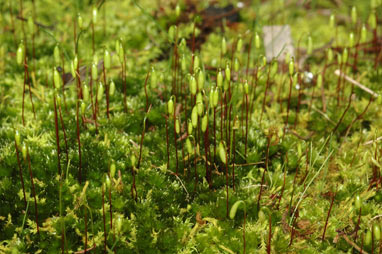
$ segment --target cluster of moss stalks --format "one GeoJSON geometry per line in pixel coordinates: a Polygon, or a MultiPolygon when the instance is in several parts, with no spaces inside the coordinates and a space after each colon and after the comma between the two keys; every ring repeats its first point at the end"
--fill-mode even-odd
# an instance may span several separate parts
{"type": "Polygon", "coordinates": [[[246,3],[248,8],[234,8],[232,13],[240,13],[242,21],[230,24],[230,12],[216,15],[202,9],[207,6],[186,1],[164,3],[160,8],[149,1],[100,1],[87,5],[81,1],[70,1],[63,6],[52,1],[20,1],[1,3],[2,14],[0,113],[0,252],[9,253],[329,253],[382,253],[380,226],[382,214],[380,126],[382,51],[381,1],[362,2],[357,6],[321,1],[281,3],[277,1],[246,3]],[[289,14],[288,23],[298,32],[294,51],[268,61],[264,54],[262,25],[284,23],[289,14]],[[298,10],[314,15],[312,21],[300,21],[298,10]],[[305,22],[312,22],[319,29],[303,33],[305,22]],[[261,17],[254,14],[254,8],[268,14],[261,17]],[[319,10],[329,11],[328,17],[318,14],[319,10]]]}

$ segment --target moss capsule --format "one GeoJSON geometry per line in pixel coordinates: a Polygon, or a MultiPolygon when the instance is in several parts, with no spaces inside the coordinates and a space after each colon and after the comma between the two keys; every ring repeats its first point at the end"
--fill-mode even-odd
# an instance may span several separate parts
{"type": "Polygon", "coordinates": [[[106,69],[109,69],[111,66],[111,57],[109,52],[106,48],[104,51],[104,65],[106,69]]]}
{"type": "Polygon", "coordinates": [[[110,85],[109,92],[110,96],[113,96],[115,92],[115,84],[113,80],[111,80],[110,85]]]}
{"type": "Polygon", "coordinates": [[[15,140],[17,147],[20,147],[21,141],[20,142],[21,137],[20,139],[20,134],[18,130],[16,130],[15,133],[15,140]]]}
{"type": "Polygon", "coordinates": [[[102,83],[100,82],[99,81],[97,96],[97,100],[100,102],[102,100],[104,92],[104,87],[102,83]]]}
{"type": "Polygon", "coordinates": [[[93,80],[97,80],[98,76],[98,71],[96,63],[93,63],[92,66],[91,70],[92,74],[92,78],[93,80]]]}

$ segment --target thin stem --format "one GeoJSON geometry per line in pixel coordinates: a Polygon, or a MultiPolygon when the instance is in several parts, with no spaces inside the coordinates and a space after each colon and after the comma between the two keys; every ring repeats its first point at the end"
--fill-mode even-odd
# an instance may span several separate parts
{"type": "Polygon", "coordinates": [[[27,207],[27,203],[26,198],[24,182],[23,177],[21,164],[19,156],[18,146],[17,145],[16,141],[15,139],[15,143],[16,153],[17,161],[19,169],[20,178],[23,191],[23,196],[24,200],[25,208],[27,207]]]}
{"type": "Polygon", "coordinates": [[[37,233],[39,234],[38,216],[37,200],[36,195],[34,182],[33,178],[33,174],[31,168],[31,162],[30,158],[29,151],[27,151],[27,160],[28,166],[31,182],[32,190],[32,194],[34,199],[35,207],[35,219],[37,227],[37,233]]]}
{"type": "Polygon", "coordinates": [[[104,234],[104,253],[106,254],[107,252],[107,239],[106,222],[105,207],[104,202],[105,204],[104,197],[104,185],[102,185],[102,208],[103,218],[104,234]]]}
{"type": "Polygon", "coordinates": [[[322,241],[326,240],[325,239],[325,235],[329,219],[331,210],[332,210],[332,208],[335,196],[336,196],[336,193],[334,193],[333,195],[332,193],[332,198],[328,212],[325,224],[323,233],[322,237],[322,241]]]}

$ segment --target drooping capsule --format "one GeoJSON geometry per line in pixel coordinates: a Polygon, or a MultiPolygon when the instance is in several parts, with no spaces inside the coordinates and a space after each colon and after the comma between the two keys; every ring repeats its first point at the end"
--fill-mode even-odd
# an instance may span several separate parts
{"type": "Polygon", "coordinates": [[[243,44],[243,39],[242,41],[241,35],[239,38],[236,47],[237,45],[236,50],[238,52],[240,52],[242,48],[243,44]]]}
{"type": "Polygon", "coordinates": [[[170,116],[173,115],[174,111],[174,102],[172,98],[173,97],[171,97],[168,102],[167,107],[168,113],[170,116]]]}
{"type": "Polygon", "coordinates": [[[192,135],[193,129],[192,120],[191,122],[189,118],[188,122],[187,131],[188,131],[188,135],[192,135]]]}
{"type": "Polygon", "coordinates": [[[106,69],[109,69],[111,66],[111,57],[109,51],[106,49],[105,48],[104,55],[104,65],[106,69]]]}
{"type": "Polygon", "coordinates": [[[234,71],[237,72],[239,71],[240,65],[238,58],[235,58],[234,63],[234,71]]]}
{"type": "Polygon", "coordinates": [[[17,50],[16,56],[17,64],[21,65],[23,63],[24,55],[24,44],[23,46],[22,41],[19,45],[19,46],[17,50]]]}
{"type": "Polygon", "coordinates": [[[201,69],[198,74],[197,90],[199,91],[203,89],[204,87],[205,79],[205,75],[203,71],[201,69]]]}
{"type": "Polygon", "coordinates": [[[113,80],[111,80],[110,83],[109,92],[110,96],[113,96],[115,92],[115,84],[113,80]]]}
{"type": "Polygon", "coordinates": [[[352,31],[349,35],[349,46],[351,49],[354,45],[354,34],[352,31]]]}
{"type": "Polygon", "coordinates": [[[176,134],[179,134],[180,132],[180,125],[178,117],[175,122],[175,128],[176,134]]]}
{"type": "Polygon", "coordinates": [[[54,49],[54,52],[53,52],[55,64],[58,65],[60,62],[60,50],[58,45],[57,43],[54,49]]]}
{"type": "Polygon", "coordinates": [[[85,84],[84,83],[83,90],[83,100],[86,102],[90,101],[89,100],[89,87],[85,84]]]}
{"type": "Polygon", "coordinates": [[[192,110],[191,117],[192,126],[195,128],[197,127],[198,121],[198,113],[197,106],[195,105],[192,110]]]}
{"type": "Polygon", "coordinates": [[[255,35],[255,46],[258,50],[259,49],[261,44],[260,37],[257,32],[255,35]]]}
{"type": "Polygon", "coordinates": [[[222,38],[221,47],[221,51],[222,55],[225,55],[227,51],[227,45],[225,37],[222,38]]]}
{"type": "Polygon", "coordinates": [[[53,70],[54,85],[56,89],[59,89],[61,86],[61,80],[62,82],[61,76],[55,67],[53,70]]]}
{"type": "Polygon", "coordinates": [[[293,58],[292,58],[289,63],[289,75],[292,76],[294,72],[294,62],[293,58]]]}
{"type": "Polygon", "coordinates": [[[202,119],[201,125],[201,129],[203,133],[206,131],[208,124],[208,116],[209,115],[205,114],[202,119]]]}
{"type": "Polygon", "coordinates": [[[191,74],[189,83],[191,94],[194,95],[195,95],[197,91],[197,85],[195,77],[192,75],[191,74]]]}
{"type": "Polygon", "coordinates": [[[224,165],[225,163],[226,165],[226,151],[223,143],[221,142],[220,141],[218,148],[218,153],[220,158],[224,165]]]}
{"type": "Polygon", "coordinates": [[[94,6],[92,10],[92,20],[93,24],[96,24],[97,20],[97,8],[94,6]]]}
{"type": "Polygon", "coordinates": [[[195,72],[199,67],[200,63],[200,60],[197,54],[196,56],[195,54],[194,59],[194,65],[193,68],[195,72]]]}
{"type": "Polygon", "coordinates": [[[330,15],[329,23],[329,27],[332,29],[336,28],[335,27],[335,15],[333,14],[330,15]]]}
{"type": "Polygon", "coordinates": [[[351,10],[351,15],[352,23],[355,24],[356,24],[357,20],[357,11],[356,6],[353,6],[351,10]]]}
{"type": "Polygon", "coordinates": [[[81,101],[80,105],[81,113],[80,111],[81,115],[85,115],[86,109],[86,105],[84,101],[81,101]]]}
{"type": "Polygon", "coordinates": [[[231,77],[231,73],[229,65],[227,63],[225,70],[225,76],[227,81],[230,81],[231,77]]]}
{"type": "Polygon", "coordinates": [[[92,66],[91,71],[91,75],[93,80],[97,80],[98,76],[98,71],[96,63],[93,63],[92,66]]]}
{"type": "Polygon", "coordinates": [[[322,76],[321,72],[319,75],[318,73],[317,80],[317,87],[321,87],[323,82],[322,76]]]}
{"type": "Polygon", "coordinates": [[[361,30],[361,36],[360,41],[361,43],[365,43],[367,38],[367,30],[365,24],[363,24],[361,30]]]}
{"type": "Polygon", "coordinates": [[[77,16],[77,21],[79,29],[82,30],[83,26],[83,19],[81,15],[80,14],[79,12],[77,16]]]}
{"type": "Polygon", "coordinates": [[[247,81],[245,81],[243,85],[244,91],[244,92],[247,96],[249,92],[249,86],[247,81]]]}
{"type": "Polygon", "coordinates": [[[100,102],[102,100],[104,92],[104,87],[102,83],[103,82],[99,82],[97,96],[97,100],[100,102]]]}
{"type": "Polygon", "coordinates": [[[26,144],[24,142],[21,149],[21,150],[23,158],[25,161],[27,158],[28,148],[26,144]]]}
{"type": "Polygon", "coordinates": [[[15,132],[15,142],[18,148],[20,148],[21,141],[19,140],[21,140],[19,131],[17,129],[15,132]]]}
{"type": "Polygon", "coordinates": [[[221,70],[220,68],[217,74],[217,87],[222,87],[223,81],[223,76],[221,70]]]}
{"type": "Polygon", "coordinates": [[[189,154],[193,154],[193,151],[191,142],[189,138],[187,138],[186,141],[186,147],[187,151],[189,154]]]}
{"type": "Polygon", "coordinates": [[[116,166],[114,162],[112,164],[111,162],[110,169],[110,177],[113,178],[114,178],[116,170],[116,166]]]}

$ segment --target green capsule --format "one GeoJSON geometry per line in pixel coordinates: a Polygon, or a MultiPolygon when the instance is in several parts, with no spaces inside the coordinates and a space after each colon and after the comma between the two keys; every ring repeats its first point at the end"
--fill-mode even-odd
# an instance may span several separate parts
{"type": "Polygon", "coordinates": [[[266,66],[267,62],[267,60],[265,56],[262,56],[261,61],[262,59],[262,67],[265,66],[266,66]]]}
{"type": "Polygon", "coordinates": [[[212,87],[209,95],[209,104],[211,108],[214,108],[213,100],[214,94],[214,90],[212,87]]]}
{"type": "Polygon", "coordinates": [[[102,99],[104,92],[104,87],[102,83],[100,81],[99,83],[97,95],[97,100],[100,102],[102,99]]]}
{"type": "Polygon", "coordinates": [[[175,128],[176,134],[179,134],[180,132],[180,125],[178,117],[175,122],[175,128]]]}
{"type": "Polygon", "coordinates": [[[170,116],[174,113],[174,103],[172,99],[172,96],[169,100],[167,105],[168,113],[170,116]]]}
{"type": "Polygon", "coordinates": [[[203,113],[204,106],[202,101],[200,101],[196,103],[197,111],[198,116],[201,116],[203,113]]]}
{"type": "Polygon", "coordinates": [[[115,84],[113,80],[112,79],[110,83],[109,92],[110,96],[113,96],[115,92],[115,84]]]}
{"type": "Polygon", "coordinates": [[[225,76],[227,81],[230,81],[231,77],[231,73],[229,65],[227,63],[225,70],[225,76]]]}
{"type": "Polygon", "coordinates": [[[187,132],[188,130],[188,135],[192,135],[193,129],[192,121],[189,120],[188,123],[188,127],[187,132]]]}
{"type": "Polygon", "coordinates": [[[81,106],[80,104],[81,111],[81,115],[85,115],[86,109],[86,105],[84,101],[81,101],[81,106]]]}
{"type": "Polygon", "coordinates": [[[134,154],[133,153],[130,157],[130,162],[132,167],[135,168],[136,166],[136,158],[134,154]]]}
{"type": "Polygon", "coordinates": [[[89,100],[89,87],[85,84],[84,83],[83,90],[83,98],[85,102],[88,102],[89,100]]]}
{"type": "Polygon", "coordinates": [[[353,6],[351,10],[351,15],[352,23],[355,24],[356,24],[357,20],[357,11],[356,6],[353,6]]]}
{"type": "Polygon", "coordinates": [[[114,162],[110,165],[110,177],[113,178],[114,178],[116,170],[116,166],[114,162]]]}
{"type": "Polygon", "coordinates": [[[234,63],[234,71],[237,72],[239,71],[240,65],[238,58],[235,58],[234,63]]]}
{"type": "Polygon", "coordinates": [[[292,76],[294,72],[294,61],[292,58],[291,61],[289,63],[289,75],[292,76]]]}
{"type": "Polygon", "coordinates": [[[97,8],[94,6],[92,10],[92,20],[93,24],[96,24],[97,20],[97,8]]]}
{"type": "Polygon", "coordinates": [[[198,56],[196,54],[194,57],[194,66],[193,67],[195,72],[199,67],[200,61],[200,60],[198,56]]]}
{"type": "Polygon", "coordinates": [[[194,95],[195,95],[197,91],[197,84],[194,76],[192,75],[191,74],[189,83],[191,94],[194,95]]]}
{"type": "Polygon", "coordinates": [[[238,40],[236,47],[237,45],[236,50],[238,52],[242,51],[241,50],[243,45],[243,41],[241,37],[238,39],[238,40]]]}
{"type": "Polygon", "coordinates": [[[32,17],[29,17],[27,20],[28,30],[31,32],[29,33],[34,33],[34,22],[32,17]]]}
{"type": "Polygon", "coordinates": [[[224,165],[225,163],[226,165],[227,160],[226,159],[226,151],[223,143],[221,142],[220,141],[218,148],[218,153],[220,158],[224,165]]]}
{"type": "Polygon", "coordinates": [[[81,13],[78,13],[77,20],[78,26],[81,31],[83,27],[83,19],[81,15],[79,14],[81,13]]]}
{"type": "Polygon", "coordinates": [[[246,80],[243,86],[244,90],[244,92],[247,96],[249,92],[249,86],[247,81],[246,80]]]}
{"type": "Polygon", "coordinates": [[[199,71],[198,76],[198,80],[197,84],[198,86],[197,90],[199,90],[199,91],[203,89],[204,87],[205,80],[205,76],[203,71],[199,71]]]}
{"type": "Polygon", "coordinates": [[[73,65],[75,70],[77,70],[78,66],[78,57],[76,54],[73,60],[73,65]]]}
{"type": "Polygon", "coordinates": [[[61,76],[57,70],[58,69],[54,68],[53,75],[54,81],[54,85],[56,89],[59,89],[61,86],[61,80],[62,82],[61,76]]]}
{"type": "Polygon", "coordinates": [[[219,90],[216,88],[215,87],[213,94],[214,92],[213,97],[213,103],[214,107],[217,107],[219,99],[219,90]]]}
{"type": "Polygon", "coordinates": [[[21,149],[21,150],[24,161],[25,160],[27,159],[28,148],[24,142],[21,149]]]}
{"type": "Polygon", "coordinates": [[[243,201],[241,200],[238,201],[237,200],[231,208],[230,213],[229,215],[231,219],[234,219],[237,211],[240,205],[241,204],[245,205],[243,201]]]}
{"type": "Polygon", "coordinates": [[[60,50],[58,45],[57,43],[54,49],[54,60],[56,65],[58,65],[60,62],[60,50]]]}
{"type": "Polygon", "coordinates": [[[380,93],[377,98],[377,103],[378,105],[382,105],[382,96],[380,93]]]}
{"type": "Polygon", "coordinates": [[[207,114],[205,114],[202,119],[201,126],[202,131],[203,133],[207,130],[208,122],[208,118],[207,114]]]}
{"type": "Polygon", "coordinates": [[[184,73],[185,72],[187,68],[186,65],[186,58],[184,54],[183,54],[181,58],[181,69],[184,73]]]}
{"type": "Polygon", "coordinates": [[[106,49],[105,48],[104,55],[104,65],[106,69],[109,69],[111,66],[111,57],[109,51],[106,49]]]}
{"type": "Polygon", "coordinates": [[[354,45],[354,34],[352,31],[349,35],[349,46],[351,49],[354,45]]]}
{"type": "Polygon", "coordinates": [[[333,14],[331,14],[329,21],[329,25],[331,29],[334,29],[335,27],[335,15],[333,14]]]}
{"type": "Polygon", "coordinates": [[[91,75],[93,80],[97,80],[98,76],[98,71],[96,63],[93,63],[92,66],[91,71],[91,75]]]}
{"type": "Polygon", "coordinates": [[[70,64],[70,70],[73,77],[77,77],[76,72],[73,61],[71,61],[70,64]]]}
{"type": "Polygon", "coordinates": [[[273,61],[272,65],[271,66],[270,74],[272,77],[275,76],[278,70],[278,63],[277,61],[273,61]]]}
{"type": "Polygon", "coordinates": [[[317,79],[317,87],[321,87],[323,82],[322,74],[320,74],[322,73],[318,74],[317,79]]]}
{"type": "Polygon", "coordinates": [[[307,46],[307,53],[308,55],[312,54],[313,48],[313,44],[311,36],[308,37],[307,46]]]}
{"type": "Polygon", "coordinates": [[[187,138],[186,141],[186,147],[187,151],[189,154],[193,154],[193,151],[191,142],[189,138],[187,138]]]}
{"type": "Polygon", "coordinates": [[[17,129],[15,132],[15,142],[18,148],[19,146],[20,148],[21,141],[19,140],[21,140],[19,131],[17,129]]]}
{"type": "Polygon", "coordinates": [[[361,34],[361,38],[360,42],[363,43],[365,43],[367,39],[367,30],[365,24],[362,25],[361,34]]]}
{"type": "Polygon", "coordinates": [[[255,46],[258,50],[259,49],[261,44],[260,37],[257,32],[255,35],[255,46]]]}
{"type": "Polygon", "coordinates": [[[184,53],[184,51],[185,51],[187,47],[187,43],[185,39],[186,38],[182,38],[179,43],[178,49],[179,47],[180,52],[184,53]]]}
{"type": "Polygon", "coordinates": [[[150,80],[151,88],[153,89],[157,87],[157,75],[156,71],[154,67],[152,67],[150,80]]]}
{"type": "Polygon", "coordinates": [[[111,185],[111,181],[108,175],[106,173],[105,178],[105,182],[107,189],[110,189],[111,185]]]}
{"type": "Polygon", "coordinates": [[[175,9],[175,13],[177,18],[180,16],[181,10],[181,9],[179,4],[177,4],[175,9]]]}
{"type": "Polygon", "coordinates": [[[223,81],[223,76],[221,70],[219,69],[217,76],[217,87],[222,87],[223,81]]]}
{"type": "Polygon", "coordinates": [[[195,105],[192,110],[191,117],[192,126],[195,128],[197,127],[198,121],[198,113],[197,106],[195,105]]]}
{"type": "Polygon", "coordinates": [[[375,240],[378,241],[381,239],[381,235],[380,228],[378,225],[379,224],[375,224],[373,227],[373,232],[375,240]]]}
{"type": "Polygon", "coordinates": [[[364,237],[364,242],[366,246],[369,246],[371,244],[372,238],[372,234],[370,230],[367,230],[367,231],[364,237]]]}
{"type": "Polygon", "coordinates": [[[375,30],[377,26],[377,19],[375,13],[376,12],[372,12],[369,16],[368,21],[368,23],[371,29],[375,30]]]}
{"type": "Polygon", "coordinates": [[[23,63],[24,55],[24,45],[21,43],[20,43],[18,48],[17,51],[16,56],[17,64],[21,65],[23,63]]]}
{"type": "Polygon", "coordinates": [[[362,203],[361,199],[359,195],[358,194],[355,198],[354,203],[355,209],[358,210],[361,208],[362,204],[362,203]]]}
{"type": "Polygon", "coordinates": [[[222,38],[221,47],[221,51],[222,55],[225,55],[227,51],[227,45],[225,37],[222,38]]]}
{"type": "Polygon", "coordinates": [[[118,53],[119,59],[119,60],[122,64],[124,61],[125,57],[125,53],[122,43],[119,45],[119,51],[118,49],[119,55],[118,53]]]}
{"type": "Polygon", "coordinates": [[[343,60],[342,58],[343,62],[343,63],[347,63],[348,57],[348,51],[346,47],[343,51],[343,56],[342,54],[343,60]]]}

